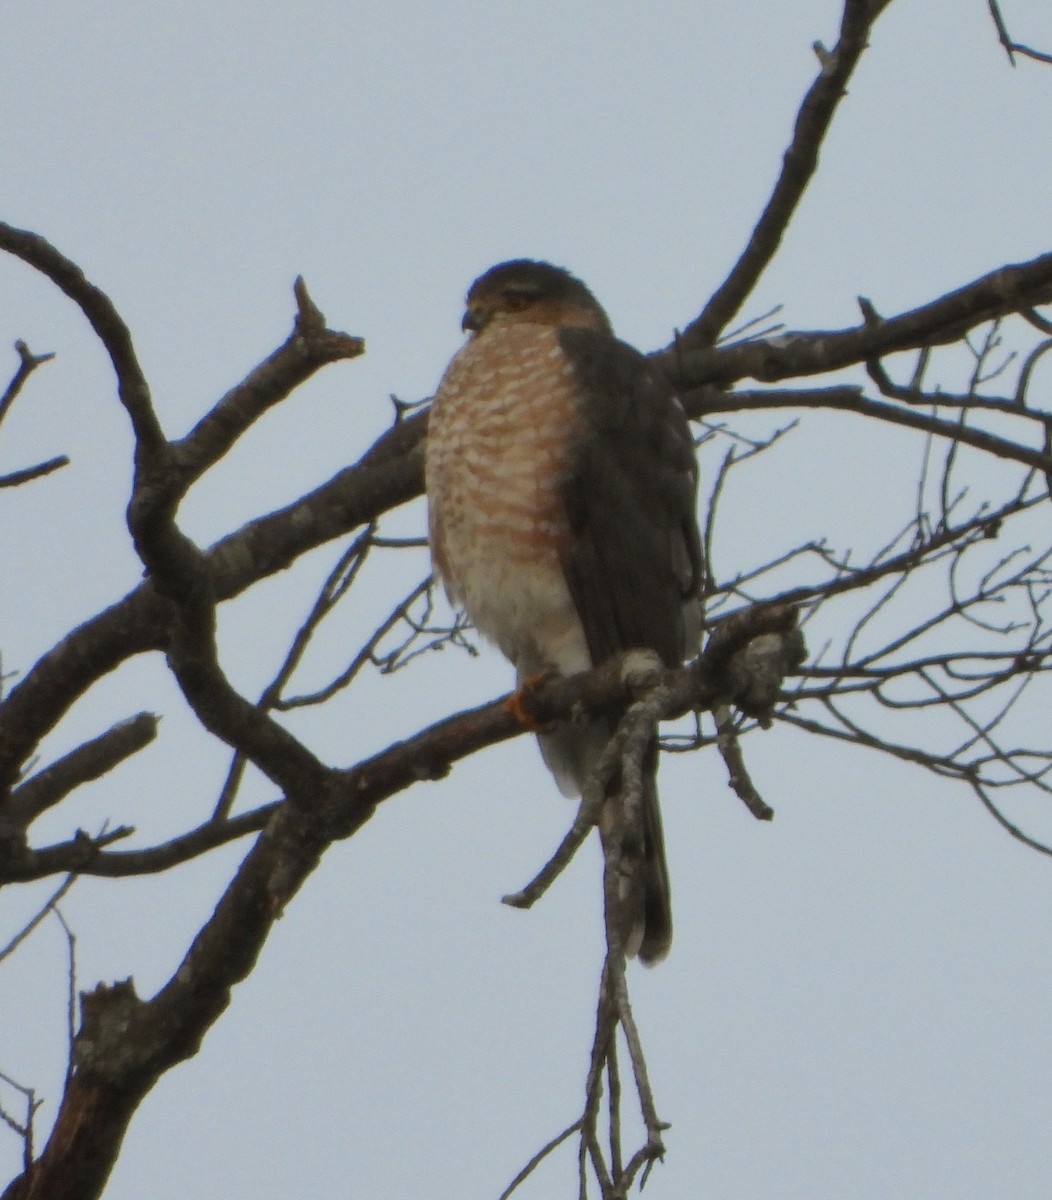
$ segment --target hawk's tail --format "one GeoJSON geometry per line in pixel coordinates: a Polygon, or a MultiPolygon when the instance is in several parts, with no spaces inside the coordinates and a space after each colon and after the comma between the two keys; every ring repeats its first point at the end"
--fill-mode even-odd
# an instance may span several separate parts
{"type": "Polygon", "coordinates": [[[655,965],[668,955],[672,938],[671,896],[656,781],[658,747],[656,738],[648,748],[643,764],[642,793],[638,807],[626,808],[623,791],[619,787],[607,800],[601,822],[604,842],[619,833],[622,839],[617,878],[610,881],[606,889],[607,901],[616,904],[613,923],[621,934],[623,951],[630,957],[637,955],[645,965],[655,965]]]}
{"type": "Polygon", "coordinates": [[[638,952],[640,960],[647,965],[654,965],[667,957],[672,941],[671,896],[661,816],[656,783],[657,765],[657,746],[656,740],[644,766],[642,803],[644,832],[642,871],[642,897],[644,920],[644,929],[638,952]]]}

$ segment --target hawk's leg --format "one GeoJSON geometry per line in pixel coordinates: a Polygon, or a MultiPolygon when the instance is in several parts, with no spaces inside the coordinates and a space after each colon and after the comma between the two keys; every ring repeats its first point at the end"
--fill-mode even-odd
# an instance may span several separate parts
{"type": "Polygon", "coordinates": [[[503,703],[504,708],[526,730],[536,733],[544,732],[548,727],[545,723],[538,721],[531,711],[530,701],[533,695],[558,672],[554,667],[548,666],[520,680],[516,689],[503,703]]]}

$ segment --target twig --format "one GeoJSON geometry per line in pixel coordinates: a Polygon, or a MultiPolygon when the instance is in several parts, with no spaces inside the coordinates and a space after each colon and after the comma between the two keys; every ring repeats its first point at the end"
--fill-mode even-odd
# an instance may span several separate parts
{"type": "Polygon", "coordinates": [[[728,770],[728,783],[756,819],[766,821],[772,821],[776,812],[762,798],[753,783],[746,767],[731,712],[726,706],[719,706],[713,711],[718,731],[717,745],[728,770]]]}
{"type": "MultiPolygon", "coordinates": [[[[296,632],[283,661],[273,679],[264,689],[257,703],[257,708],[261,711],[282,707],[281,693],[301,662],[312,638],[325,618],[352,586],[370,550],[375,524],[370,524],[340,556],[338,562],[326,579],[308,614],[296,632]]],[[[248,759],[240,750],[236,750],[213,812],[213,820],[223,820],[231,813],[248,759]]]]}
{"type": "Polygon", "coordinates": [[[585,785],[574,821],[553,854],[536,875],[520,890],[502,897],[502,903],[515,908],[528,909],[542,897],[555,880],[569,864],[596,824],[610,782],[616,772],[621,761],[624,736],[621,726],[608,742],[585,785]]]}
{"type": "Polygon", "coordinates": [[[686,328],[678,340],[683,347],[711,345],[730,319],[734,317],[775,254],[797,206],[818,165],[818,151],[853,72],[866,46],[869,29],[883,5],[861,0],[845,0],[838,44],[831,50],[820,55],[821,67],[799,110],[792,140],[784,155],[781,173],[745,249],[731,272],[709,300],[700,315],[686,328]]]}
{"type": "Polygon", "coordinates": [[[8,943],[0,949],[0,961],[10,957],[18,948],[46,918],[54,910],[54,906],[67,894],[76,880],[76,875],[69,874],[58,888],[24,927],[10,939],[8,943]]]}
{"type": "Polygon", "coordinates": [[[0,1105],[0,1119],[23,1140],[23,1153],[22,1157],[23,1171],[29,1171],[34,1158],[34,1116],[43,1101],[36,1099],[35,1089],[20,1084],[10,1076],[0,1070],[0,1081],[17,1091],[24,1097],[26,1104],[26,1115],[23,1123],[18,1122],[0,1105]]]}
{"type": "MultiPolygon", "coordinates": [[[[618,967],[612,974],[617,1005],[618,1019],[624,1034],[632,1067],[642,1115],[647,1134],[647,1144],[644,1150],[649,1159],[661,1157],[664,1153],[661,1133],[669,1127],[658,1118],[652,1089],[649,1080],[641,1039],[631,1009],[623,966],[618,959],[618,967]]],[[[626,1182],[631,1183],[630,1174],[626,1182]]]]}
{"type": "Polygon", "coordinates": [[[988,6],[997,30],[999,41],[1005,50],[1011,65],[1016,66],[1015,54],[1019,54],[1043,63],[1052,64],[1052,54],[1038,51],[1015,41],[1010,37],[999,7],[998,0],[988,0],[988,6]]]}
{"type": "MultiPolygon", "coordinates": [[[[210,820],[167,842],[138,850],[107,852],[99,842],[84,835],[63,843],[37,849],[26,850],[17,861],[5,863],[0,871],[0,882],[31,881],[61,872],[71,871],[84,875],[113,878],[153,874],[168,870],[264,828],[282,806],[282,802],[276,801],[222,821],[210,820]]],[[[110,842],[134,831],[120,828],[109,835],[110,842]]]]}
{"type": "MultiPolygon", "coordinates": [[[[608,796],[611,780],[620,777],[621,817],[632,828],[639,828],[642,818],[642,763],[658,724],[676,704],[674,691],[665,686],[662,672],[645,656],[630,651],[619,664],[627,684],[633,688],[646,687],[644,694],[628,706],[586,782],[575,819],[554,853],[532,880],[521,890],[503,897],[502,902],[516,908],[529,908],[542,896],[570,862],[596,822],[608,796]]],[[[618,876],[621,838],[607,838],[608,875],[618,876]]],[[[620,910],[621,904],[615,899],[614,907],[620,910]]],[[[612,910],[608,904],[608,920],[612,910]]]]}
{"type": "Polygon", "coordinates": [[[299,386],[326,365],[359,357],[366,351],[363,338],[328,329],[323,315],[309,296],[303,279],[299,276],[294,285],[297,313],[292,331],[287,341],[250,372],[246,378],[229,390],[183,439],[173,444],[173,457],[182,473],[181,486],[183,490],[223,457],[233,445],[260,417],[285,399],[299,386]]]}
{"type": "Polygon", "coordinates": [[[60,455],[33,466],[22,469],[0,476],[0,488],[15,487],[52,473],[57,470],[69,465],[70,459],[65,455],[60,455]]]}
{"type": "Polygon", "coordinates": [[[78,994],[76,964],[76,936],[57,904],[57,896],[48,902],[48,908],[60,923],[66,939],[67,947],[67,1041],[68,1047],[66,1077],[64,1087],[68,1086],[74,1070],[74,1057],[76,1037],[77,999],[78,994]]]}
{"type": "Polygon", "coordinates": [[[37,355],[33,354],[23,340],[15,341],[14,347],[19,356],[20,364],[4,391],[0,396],[0,421],[1,423],[30,375],[37,368],[55,357],[53,352],[37,355]]]}
{"type": "MultiPolygon", "coordinates": [[[[757,411],[786,408],[828,408],[915,429],[967,444],[999,458],[1015,461],[1044,472],[1052,469],[1052,461],[1046,453],[982,430],[962,426],[956,421],[948,421],[908,407],[888,404],[864,397],[859,389],[845,387],[833,389],[746,391],[725,393],[725,400],[715,408],[711,392],[705,392],[708,411],[757,411]]],[[[684,402],[689,405],[689,393],[684,402]]]]}
{"type": "Polygon", "coordinates": [[[513,1193],[553,1151],[580,1129],[583,1120],[579,1118],[547,1143],[530,1159],[501,1194],[498,1200],[507,1200],[513,1193]]]}

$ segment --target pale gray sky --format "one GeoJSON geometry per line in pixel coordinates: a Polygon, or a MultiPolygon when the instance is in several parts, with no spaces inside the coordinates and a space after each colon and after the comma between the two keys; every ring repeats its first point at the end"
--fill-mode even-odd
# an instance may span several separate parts
{"type": "MultiPolygon", "coordinates": [[[[776,174],[800,98],[817,70],[811,42],[836,40],[835,0],[563,3],[190,3],[174,6],[10,2],[0,52],[0,217],[45,234],[110,294],[131,326],[166,430],[177,435],[287,334],[298,272],[333,325],[368,338],[366,358],[324,372],[257,428],[183,507],[184,527],[204,544],[314,485],[357,456],[390,420],[388,395],[427,396],[458,343],[461,294],[478,271],[506,256],[540,256],[568,266],[590,283],[625,339],[651,349],[693,316],[736,258],[776,174]]],[[[656,1200],[853,1200],[1048,1196],[1052,1115],[1052,865],[1003,835],[969,795],[908,767],[774,730],[745,746],[757,782],[778,813],[771,827],[756,824],[727,789],[722,764],[709,753],[665,762],[661,780],[678,930],[668,963],[631,979],[669,1153],[646,1190],[656,1200]]],[[[542,863],[572,816],[525,738],[388,802],[358,837],[333,849],[278,927],[257,968],[194,1060],[165,1077],[132,1123],[108,1198],[495,1197],[535,1149],[579,1114],[600,959],[598,853],[588,854],[526,915],[498,903],[542,863]]],[[[748,313],[782,302],[790,328],[852,325],[859,292],[890,313],[1050,248],[1052,68],[1008,67],[982,0],[892,0],[822,152],[821,171],[748,313]]],[[[0,259],[0,338],[56,352],[2,427],[0,472],[66,451],[71,468],[2,497],[0,632],[4,671],[21,670],[66,630],[133,586],[140,572],[123,527],[131,441],[106,362],[75,309],[25,267],[0,259]]],[[[815,415],[782,455],[776,506],[741,488],[716,546],[725,570],[812,535],[869,550],[898,523],[880,507],[900,472],[906,512],[921,444],[815,415]]],[[[135,824],[150,844],[210,810],[226,757],[194,733],[158,661],[138,661],[94,690],[45,749],[45,758],[142,707],[164,713],[161,742],[43,823],[41,841],[110,820],[135,824]]],[[[170,974],[244,848],[232,847],[166,878],[79,882],[64,909],[77,930],[80,985],[130,976],[147,995],[170,974]]],[[[444,655],[408,674],[370,683],[303,730],[327,760],[346,764],[450,710],[506,690],[509,668],[490,650],[475,661],[444,655]]],[[[0,972],[0,1069],[37,1087],[52,1117],[64,1069],[64,940],[49,925],[0,972]]],[[[250,694],[265,683],[336,550],[331,548],[223,615],[225,663],[250,694]]],[[[348,612],[308,667],[319,681],[416,563],[397,562],[369,585],[370,613],[348,612]]],[[[1002,0],[1016,36],[1052,48],[1052,18],[1045,0],[1002,0]]],[[[564,1151],[521,1195],[573,1195],[573,1155],[564,1151]]],[[[0,899],[0,944],[46,890],[0,899]]],[[[0,1180],[15,1172],[21,1147],[0,1128],[0,1180]]],[[[420,533],[423,507],[414,504],[394,524],[420,533]]],[[[1035,806],[1021,813],[1047,837],[1052,821],[1035,806]]]]}

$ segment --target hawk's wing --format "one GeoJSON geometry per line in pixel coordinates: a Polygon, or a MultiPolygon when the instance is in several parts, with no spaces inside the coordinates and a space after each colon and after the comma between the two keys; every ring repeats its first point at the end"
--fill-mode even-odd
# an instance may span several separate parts
{"type": "Polygon", "coordinates": [[[575,448],[563,495],[571,537],[564,555],[565,576],[595,664],[627,649],[648,648],[657,652],[668,666],[677,665],[697,650],[702,574],[701,550],[696,515],[697,465],[688,421],[666,378],[635,349],[604,333],[571,326],[560,331],[560,339],[584,395],[582,413],[589,428],[575,448]]]}

